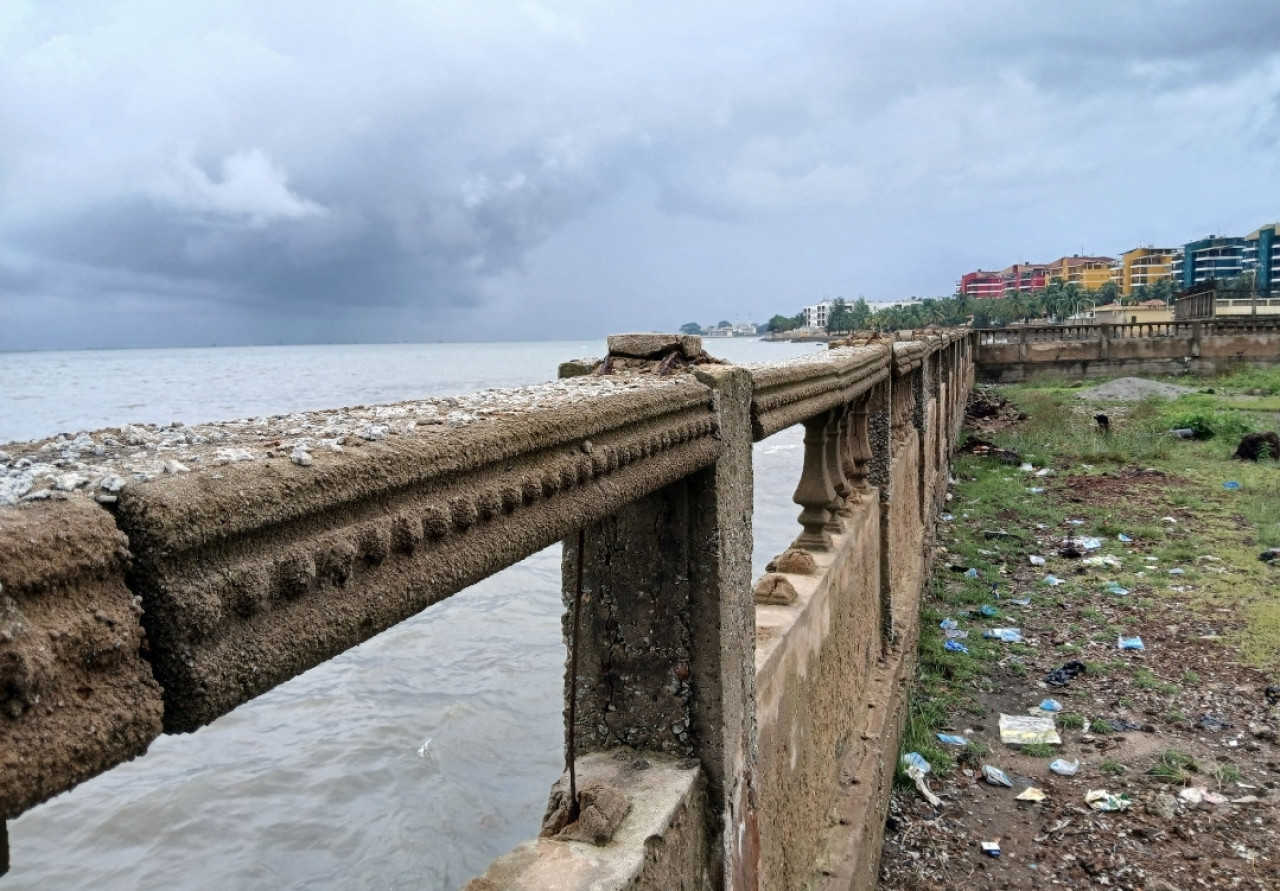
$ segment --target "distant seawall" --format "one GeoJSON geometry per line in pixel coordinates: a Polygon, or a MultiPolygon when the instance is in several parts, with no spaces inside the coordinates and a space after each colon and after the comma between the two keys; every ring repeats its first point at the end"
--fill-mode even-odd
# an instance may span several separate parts
{"type": "Polygon", "coordinates": [[[555,541],[564,541],[566,704],[584,814],[567,831],[521,845],[469,885],[474,889],[529,887],[707,888],[866,887],[873,882],[915,648],[931,531],[944,497],[949,456],[974,376],[974,333],[941,330],[906,339],[839,348],[784,362],[739,367],[708,360],[697,337],[617,335],[605,359],[565,363],[560,381],[503,393],[399,404],[369,416],[318,412],[301,432],[284,422],[175,429],[148,445],[124,429],[15,447],[0,462],[11,468],[45,462],[66,474],[0,513],[0,815],[6,820],[145,750],[160,732],[188,732],[555,541]],[[760,580],[751,579],[752,444],[796,423],[805,425],[803,470],[793,497],[801,512],[796,544],[760,580]],[[76,476],[86,447],[102,475],[89,486],[76,476]],[[142,473],[132,462],[140,448],[155,449],[159,470],[142,473]]]}
{"type": "Polygon", "coordinates": [[[1212,320],[1108,325],[1025,326],[977,331],[976,358],[978,380],[1011,383],[1039,374],[1067,377],[1089,377],[1150,374],[1215,374],[1239,365],[1280,365],[1280,317],[1226,317],[1212,320]]]}

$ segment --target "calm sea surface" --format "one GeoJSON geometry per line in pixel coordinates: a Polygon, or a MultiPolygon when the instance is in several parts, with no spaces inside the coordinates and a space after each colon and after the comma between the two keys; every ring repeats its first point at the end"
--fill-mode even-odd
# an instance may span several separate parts
{"type": "MultiPolygon", "coordinates": [[[[557,544],[264,695],[194,734],[160,737],[145,756],[82,785],[9,823],[12,871],[0,880],[0,889],[283,888],[456,889],[521,840],[536,835],[549,788],[562,769],[560,549],[557,544]]],[[[603,342],[272,347],[0,354],[0,443],[133,422],[200,422],[444,395],[551,380],[560,361],[604,353],[603,342]]],[[[795,536],[797,507],[789,501],[801,466],[801,430],[793,427],[756,446],[755,574],[795,536]]],[[[814,351],[814,347],[741,340],[707,340],[708,352],[737,362],[772,361],[814,351]]]]}

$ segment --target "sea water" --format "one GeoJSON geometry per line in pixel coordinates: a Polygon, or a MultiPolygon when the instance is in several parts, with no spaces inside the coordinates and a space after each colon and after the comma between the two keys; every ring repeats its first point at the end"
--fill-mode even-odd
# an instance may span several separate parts
{"type": "MultiPolygon", "coordinates": [[[[561,639],[560,547],[556,544],[237,709],[194,734],[159,737],[146,755],[85,783],[9,823],[12,868],[0,889],[370,888],[456,889],[521,840],[536,836],[550,786],[562,772],[564,646],[561,639]]],[[[603,342],[365,345],[55,352],[0,354],[0,443],[130,423],[202,422],[437,396],[535,383],[553,378],[559,361],[604,353],[603,342]]],[[[755,446],[755,574],[798,533],[793,493],[801,466],[801,430],[793,427],[755,446]]],[[[813,346],[707,339],[708,352],[736,362],[773,361],[813,351],[813,346]]]]}

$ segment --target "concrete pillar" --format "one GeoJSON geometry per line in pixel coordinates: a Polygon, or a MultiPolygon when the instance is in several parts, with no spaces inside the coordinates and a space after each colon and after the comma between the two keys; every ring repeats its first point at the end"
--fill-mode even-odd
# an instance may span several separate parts
{"type": "Polygon", "coordinates": [[[828,411],[805,419],[804,456],[801,477],[792,500],[803,507],[798,519],[804,530],[794,542],[795,547],[819,551],[830,551],[833,516],[832,507],[837,497],[831,474],[829,432],[830,421],[828,411]]]}
{"type": "Polygon", "coordinates": [[[577,648],[577,684],[565,692],[577,703],[572,735],[579,755],[622,747],[698,760],[706,776],[713,824],[707,828],[713,853],[710,866],[714,886],[751,891],[757,887],[758,837],[755,819],[755,635],[751,567],[752,542],[751,377],[746,370],[730,366],[706,366],[697,373],[717,407],[725,452],[713,465],[633,503],[582,532],[582,586],[577,640],[571,635],[578,576],[578,536],[565,540],[563,565],[566,641],[577,648]]]}
{"type": "Polygon", "coordinates": [[[872,390],[867,411],[867,428],[871,457],[868,463],[868,480],[878,488],[880,513],[879,518],[880,539],[879,572],[882,647],[886,650],[891,647],[894,639],[892,600],[892,569],[890,557],[890,505],[892,497],[892,480],[893,376],[891,375],[872,390]]]}

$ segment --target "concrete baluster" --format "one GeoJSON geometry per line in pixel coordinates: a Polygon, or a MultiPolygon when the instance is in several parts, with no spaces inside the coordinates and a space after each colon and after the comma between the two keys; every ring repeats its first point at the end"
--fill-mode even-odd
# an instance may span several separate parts
{"type": "Polygon", "coordinates": [[[845,445],[847,405],[842,405],[826,413],[828,420],[826,435],[825,452],[828,477],[831,483],[834,495],[829,507],[830,516],[825,526],[826,530],[833,534],[841,534],[844,528],[840,518],[851,514],[847,501],[852,491],[852,487],[845,470],[845,445]]]}
{"type": "Polygon", "coordinates": [[[831,550],[831,540],[827,525],[830,519],[831,508],[836,496],[829,474],[827,447],[829,420],[827,412],[805,420],[804,455],[801,478],[792,500],[803,507],[798,519],[804,530],[794,543],[794,547],[823,551],[831,550]]]}
{"type": "Polygon", "coordinates": [[[851,492],[849,497],[851,501],[861,501],[860,495],[868,491],[868,466],[871,456],[870,445],[867,433],[867,420],[869,393],[865,393],[849,406],[845,414],[845,434],[843,454],[846,460],[846,476],[849,480],[851,492]]]}

